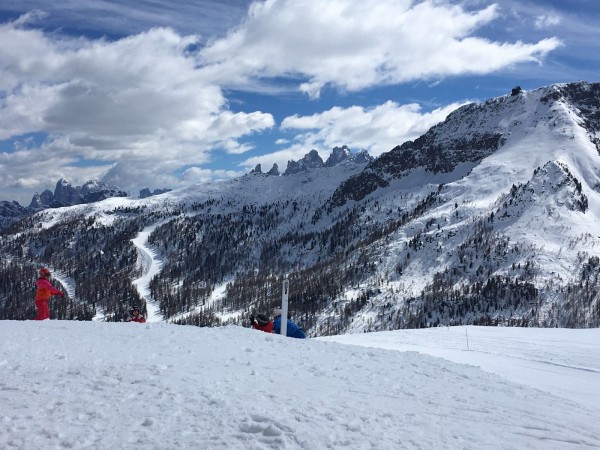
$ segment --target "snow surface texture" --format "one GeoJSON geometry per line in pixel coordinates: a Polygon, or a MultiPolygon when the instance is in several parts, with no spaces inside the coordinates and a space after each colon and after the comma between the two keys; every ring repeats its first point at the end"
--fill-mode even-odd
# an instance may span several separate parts
{"type": "Polygon", "coordinates": [[[146,324],[54,321],[34,322],[2,321],[0,333],[0,449],[49,449],[72,448],[101,449],[424,449],[579,449],[600,447],[600,408],[597,398],[600,383],[600,330],[520,329],[464,327],[390,332],[303,340],[290,339],[238,327],[208,328],[185,327],[164,323],[146,324]],[[340,344],[333,339],[362,346],[340,344]],[[460,364],[450,360],[460,360],[473,365],[460,364]]]}

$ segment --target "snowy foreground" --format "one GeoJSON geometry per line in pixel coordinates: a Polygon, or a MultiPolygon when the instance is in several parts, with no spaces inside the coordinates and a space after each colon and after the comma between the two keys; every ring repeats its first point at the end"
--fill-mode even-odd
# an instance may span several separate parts
{"type": "Polygon", "coordinates": [[[0,449],[37,449],[310,449],[571,449],[600,448],[600,330],[524,329],[466,327],[428,329],[342,336],[300,341],[233,326],[209,329],[157,323],[146,324],[54,321],[36,322],[1,321],[0,330],[0,449]]]}

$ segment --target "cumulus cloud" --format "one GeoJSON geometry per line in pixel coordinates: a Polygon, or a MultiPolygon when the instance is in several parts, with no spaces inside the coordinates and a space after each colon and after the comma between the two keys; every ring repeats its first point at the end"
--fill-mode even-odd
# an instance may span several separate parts
{"type": "MultiPolygon", "coordinates": [[[[94,172],[92,166],[96,165],[96,177],[117,160],[119,169],[129,167],[127,175],[113,167],[105,176],[122,182],[121,186],[127,189],[157,173],[155,167],[173,171],[182,166],[202,163],[210,160],[210,152],[219,149],[232,153],[244,153],[251,146],[236,142],[242,136],[271,128],[275,124],[271,114],[256,111],[235,113],[229,110],[220,86],[207,79],[198,69],[192,48],[198,43],[198,36],[181,36],[169,28],[156,28],[114,41],[98,40],[51,35],[24,26],[42,15],[32,12],[14,22],[0,25],[0,119],[4,125],[0,128],[0,140],[15,139],[30,133],[46,133],[47,140],[39,150],[27,152],[34,161],[44,149],[53,155],[53,162],[65,173],[71,161],[85,161],[86,172],[94,172]]],[[[10,181],[10,173],[18,166],[19,152],[6,152],[3,157],[7,164],[0,168],[0,177],[10,181]]],[[[35,186],[37,164],[22,165],[20,179],[28,181],[27,186],[35,186]]],[[[177,186],[182,182],[166,172],[163,176],[177,186]]]]}
{"type": "Polygon", "coordinates": [[[208,76],[240,88],[252,80],[277,77],[298,77],[303,80],[299,88],[315,99],[326,85],[349,91],[356,91],[377,85],[402,83],[407,81],[465,74],[481,74],[490,73],[515,63],[537,61],[561,44],[557,38],[550,38],[531,43],[513,42],[495,42],[474,35],[479,29],[498,18],[498,6],[492,5],[470,12],[463,7],[444,0],[416,2],[407,0],[331,0],[315,6],[313,0],[268,0],[251,4],[247,19],[226,37],[215,41],[201,51],[200,56],[208,76]]]}
{"type": "Polygon", "coordinates": [[[10,128],[1,132],[0,139],[27,132],[43,130],[53,133],[79,133],[118,140],[133,138],[138,142],[140,137],[154,139],[161,134],[180,134],[184,140],[204,144],[241,135],[254,127],[268,127],[272,125],[272,116],[260,113],[236,114],[224,110],[225,99],[219,86],[208,82],[195,67],[194,59],[186,55],[186,48],[197,41],[194,36],[182,37],[169,29],[155,29],[113,42],[99,41],[72,41],[68,43],[52,41],[39,32],[5,26],[0,31],[3,59],[6,63],[3,72],[9,75],[0,86],[7,94],[2,103],[2,115],[12,119],[10,128]],[[7,51],[8,46],[21,50],[7,51]]]}
{"type": "Polygon", "coordinates": [[[317,150],[322,158],[327,158],[333,147],[345,145],[357,150],[365,149],[373,156],[377,156],[408,140],[413,140],[441,121],[445,120],[448,114],[466,103],[455,103],[423,113],[421,105],[414,103],[402,105],[389,101],[383,104],[368,108],[357,106],[346,108],[335,107],[321,113],[308,116],[295,115],[287,117],[281,122],[280,130],[295,133],[292,145],[277,152],[262,156],[249,158],[242,163],[243,167],[250,168],[260,163],[266,168],[276,162],[283,171],[287,166],[287,161],[300,159],[312,149],[317,150]]]}

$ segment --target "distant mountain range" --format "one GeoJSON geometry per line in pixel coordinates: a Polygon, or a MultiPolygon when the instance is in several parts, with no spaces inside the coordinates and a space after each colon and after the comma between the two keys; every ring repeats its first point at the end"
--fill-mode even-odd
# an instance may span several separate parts
{"type": "MultiPolygon", "coordinates": [[[[416,140],[402,143],[374,160],[365,153],[352,154],[347,147],[336,147],[325,163],[314,150],[299,161],[290,163],[281,177],[277,166],[264,173],[259,165],[248,175],[227,181],[193,186],[142,199],[110,198],[103,201],[41,211],[5,229],[0,243],[11,280],[26,279],[35,265],[46,264],[62,272],[75,286],[72,305],[60,313],[68,317],[88,319],[94,314],[106,320],[119,320],[133,302],[153,307],[164,320],[203,326],[246,322],[251,312],[267,312],[281,302],[281,282],[286,276],[290,283],[290,311],[311,336],[320,335],[453,324],[584,327],[600,325],[600,83],[577,82],[550,86],[531,91],[516,89],[504,96],[461,107],[416,140]],[[154,267],[145,286],[136,281],[154,267]],[[147,250],[138,245],[148,235],[147,250]]],[[[17,284],[0,292],[0,317],[24,318],[28,312],[4,300],[24,288],[17,284]]],[[[17,205],[11,204],[13,214],[19,213],[17,205]]]]}
{"type": "MultiPolygon", "coordinates": [[[[373,160],[366,150],[356,153],[351,153],[349,147],[345,145],[341,147],[335,147],[325,163],[316,150],[313,149],[298,161],[290,160],[283,175],[286,176],[295,174],[313,169],[327,167],[333,167],[341,163],[354,163],[359,164],[369,162],[373,160]]],[[[279,166],[275,163],[272,167],[266,174],[272,176],[280,176],[279,166]]],[[[260,163],[249,173],[254,174],[262,174],[262,168],[260,163]]]]}
{"type": "MultiPolygon", "coordinates": [[[[97,202],[111,197],[127,197],[128,193],[117,186],[111,185],[98,180],[91,180],[80,186],[73,186],[68,180],[61,178],[56,184],[54,192],[48,189],[34,195],[28,207],[24,207],[15,201],[0,201],[0,229],[33,214],[41,209],[63,207],[97,202]]],[[[353,154],[347,146],[334,148],[328,159],[325,163],[314,149],[304,156],[300,161],[288,160],[288,166],[283,175],[285,176],[320,167],[332,167],[343,162],[350,163],[360,163],[372,161],[372,157],[364,150],[358,153],[353,154]]],[[[139,198],[146,198],[157,195],[172,191],[168,188],[152,190],[145,188],[139,191],[139,198]]],[[[265,175],[277,176],[281,175],[276,163],[265,175]]],[[[260,163],[250,174],[262,174],[260,163]]]]}
{"type": "Polygon", "coordinates": [[[127,192],[122,190],[116,186],[112,186],[97,180],[88,181],[82,186],[73,186],[70,182],[63,178],[61,178],[56,185],[54,193],[49,190],[45,190],[40,194],[36,193],[32,199],[29,207],[38,209],[43,208],[56,208],[66,206],[70,206],[85,203],[92,203],[112,197],[127,197],[127,192]]]}

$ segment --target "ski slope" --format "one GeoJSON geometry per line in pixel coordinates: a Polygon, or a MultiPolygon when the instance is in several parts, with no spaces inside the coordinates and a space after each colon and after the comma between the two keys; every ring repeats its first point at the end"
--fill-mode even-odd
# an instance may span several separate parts
{"type": "Polygon", "coordinates": [[[600,447],[600,406],[595,400],[600,383],[600,330],[522,329],[462,327],[388,332],[303,340],[295,340],[239,327],[199,328],[160,323],[117,323],[46,321],[2,321],[0,335],[0,449],[120,448],[127,449],[476,449],[583,449],[600,447]],[[534,375],[540,383],[532,386],[534,375]]]}
{"type": "Polygon", "coordinates": [[[533,387],[589,407],[600,407],[600,334],[598,329],[537,329],[494,327],[442,327],[427,329],[344,335],[320,338],[327,341],[400,351],[414,351],[460,363],[473,365],[517,383],[533,387]]]}
{"type": "Polygon", "coordinates": [[[145,301],[147,321],[152,322],[160,321],[162,318],[158,303],[151,295],[150,286],[150,282],[155,275],[160,272],[163,264],[162,260],[156,258],[156,250],[148,244],[148,239],[151,234],[162,222],[158,222],[144,229],[131,241],[135,245],[138,252],[138,263],[142,272],[141,277],[133,281],[133,283],[141,297],[145,301]]]}

